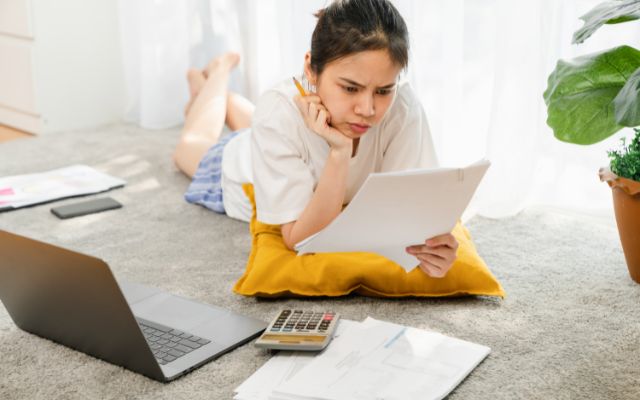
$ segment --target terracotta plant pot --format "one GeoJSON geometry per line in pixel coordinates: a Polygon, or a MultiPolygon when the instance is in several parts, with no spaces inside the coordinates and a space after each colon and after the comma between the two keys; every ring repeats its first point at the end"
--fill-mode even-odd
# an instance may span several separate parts
{"type": "Polygon", "coordinates": [[[629,272],[631,277],[635,282],[640,283],[640,182],[620,177],[616,175],[608,168],[601,168],[599,172],[600,180],[608,183],[612,190],[615,214],[620,238],[629,272]]]}

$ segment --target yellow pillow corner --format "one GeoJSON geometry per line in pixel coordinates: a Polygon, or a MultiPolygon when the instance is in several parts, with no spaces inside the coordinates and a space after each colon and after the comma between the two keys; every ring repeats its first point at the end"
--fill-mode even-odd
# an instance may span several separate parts
{"type": "Polygon", "coordinates": [[[243,276],[234,285],[234,292],[241,295],[262,297],[343,296],[352,293],[376,297],[439,297],[473,295],[496,296],[504,299],[506,295],[501,285],[478,254],[467,229],[458,223],[452,232],[459,243],[456,262],[444,278],[433,278],[426,275],[418,268],[408,272],[390,260],[372,253],[329,253],[298,256],[284,244],[279,226],[263,224],[256,219],[254,191],[252,184],[246,184],[242,187],[255,208],[250,224],[252,247],[243,276]]]}

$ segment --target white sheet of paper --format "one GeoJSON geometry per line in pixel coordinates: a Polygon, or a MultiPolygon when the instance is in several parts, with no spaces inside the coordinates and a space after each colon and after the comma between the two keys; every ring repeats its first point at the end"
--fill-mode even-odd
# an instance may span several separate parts
{"type": "Polygon", "coordinates": [[[343,334],[339,340],[329,346],[322,355],[316,357],[295,376],[278,387],[271,399],[302,399],[357,400],[368,398],[391,400],[443,399],[491,352],[488,347],[446,336],[438,333],[371,319],[367,319],[363,324],[353,327],[343,334]]]}
{"type": "Polygon", "coordinates": [[[303,352],[281,351],[270,359],[259,369],[239,386],[235,391],[234,400],[268,400],[274,388],[290,379],[310,362],[316,354],[308,352],[303,352]]]}
{"type": "MultiPolygon", "coordinates": [[[[255,372],[239,386],[235,390],[234,400],[268,400],[274,389],[280,385],[290,380],[301,370],[313,360],[319,353],[315,352],[289,351],[280,351],[255,372]]],[[[347,330],[361,323],[349,320],[340,319],[331,343],[337,340],[347,330]]]]}
{"type": "Polygon", "coordinates": [[[124,180],[108,175],[86,165],[75,165],[39,173],[0,177],[0,209],[13,209],[54,200],[81,195],[101,192],[126,184],[124,180]]]}
{"type": "Polygon", "coordinates": [[[343,212],[323,230],[299,243],[295,247],[299,255],[310,253],[335,252],[372,252],[385,256],[409,271],[416,267],[418,263],[416,257],[405,252],[407,246],[424,243],[426,239],[451,231],[463,213],[490,164],[489,160],[481,160],[464,168],[442,168],[371,174],[343,212]]]}

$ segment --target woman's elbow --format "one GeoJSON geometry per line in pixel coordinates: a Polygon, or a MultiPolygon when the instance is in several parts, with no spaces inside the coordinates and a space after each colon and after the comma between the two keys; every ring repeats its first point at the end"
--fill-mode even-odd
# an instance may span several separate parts
{"type": "Polygon", "coordinates": [[[284,244],[290,250],[294,251],[295,243],[296,243],[293,239],[292,235],[293,225],[295,223],[291,222],[293,223],[289,223],[281,225],[281,232],[284,244]]]}
{"type": "Polygon", "coordinates": [[[285,245],[287,248],[287,249],[291,251],[295,251],[295,244],[290,242],[286,240],[284,240],[285,245]]]}

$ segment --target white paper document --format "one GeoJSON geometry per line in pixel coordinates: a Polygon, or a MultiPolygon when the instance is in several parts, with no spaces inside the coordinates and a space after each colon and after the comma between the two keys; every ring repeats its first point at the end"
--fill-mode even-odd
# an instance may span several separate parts
{"type": "Polygon", "coordinates": [[[125,181],[98,171],[86,165],[75,165],[45,172],[4,177],[0,177],[0,211],[4,211],[64,198],[101,192],[125,185],[125,181]]]}
{"type": "Polygon", "coordinates": [[[298,254],[330,252],[372,252],[387,257],[409,271],[416,267],[418,263],[416,257],[406,253],[405,248],[410,245],[421,244],[427,239],[442,234],[450,232],[462,215],[490,164],[488,160],[482,160],[463,168],[448,168],[426,169],[371,174],[342,213],[323,230],[295,245],[298,254]]]}
{"type": "MultiPolygon", "coordinates": [[[[266,363],[248,379],[239,386],[236,390],[235,400],[269,400],[274,389],[287,382],[291,379],[317,356],[317,352],[297,351],[280,351],[266,363]]],[[[334,334],[334,341],[348,329],[360,323],[352,321],[341,319],[339,324],[334,334]]]]}
{"type": "Polygon", "coordinates": [[[360,400],[367,399],[388,400],[443,399],[491,352],[488,347],[450,337],[437,333],[368,318],[362,323],[350,322],[322,353],[303,356],[298,352],[279,354],[273,358],[239,387],[234,398],[238,400],[296,400],[305,399],[328,400],[360,400]],[[304,357],[304,362],[300,361],[299,357],[304,357]]]}

